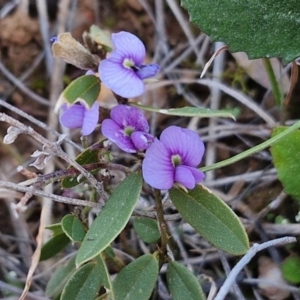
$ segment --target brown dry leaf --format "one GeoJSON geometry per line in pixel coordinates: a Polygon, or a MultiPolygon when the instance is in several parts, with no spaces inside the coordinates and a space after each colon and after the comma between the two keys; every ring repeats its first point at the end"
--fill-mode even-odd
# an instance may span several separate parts
{"type": "Polygon", "coordinates": [[[99,63],[99,59],[95,56],[90,53],[86,48],[72,37],[71,33],[67,32],[66,33],[62,33],[58,35],[58,41],[55,41],[52,46],[52,49],[54,57],[58,57],[64,59],[68,63],[73,65],[80,69],[87,70],[97,70],[99,63]]]}
{"type": "MultiPolygon", "coordinates": [[[[246,71],[250,78],[251,78],[259,84],[268,89],[272,88],[271,87],[269,79],[263,63],[262,59],[249,60],[247,54],[243,52],[238,52],[234,53],[231,53],[239,65],[246,71]]],[[[277,58],[271,58],[270,61],[272,65],[275,75],[277,79],[280,84],[281,90],[286,94],[289,90],[290,86],[290,82],[289,78],[286,74],[282,74],[283,66],[277,58]]]]}
{"type": "Polygon", "coordinates": [[[258,284],[258,285],[262,293],[266,297],[271,300],[283,300],[289,297],[290,293],[289,291],[279,287],[283,285],[286,285],[286,283],[282,277],[281,271],[279,267],[269,258],[264,256],[259,258],[259,279],[263,280],[258,284]],[[263,281],[270,281],[272,285],[267,283],[263,281]]]}

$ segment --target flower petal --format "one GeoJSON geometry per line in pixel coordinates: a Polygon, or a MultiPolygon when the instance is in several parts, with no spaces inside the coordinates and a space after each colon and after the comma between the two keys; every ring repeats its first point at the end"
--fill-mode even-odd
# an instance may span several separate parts
{"type": "Polygon", "coordinates": [[[111,117],[120,127],[125,128],[129,126],[131,126],[137,131],[149,132],[149,125],[142,111],[139,109],[135,107],[127,105],[118,105],[113,108],[110,115],[111,117]]]}
{"type": "Polygon", "coordinates": [[[123,62],[125,58],[133,60],[133,61],[137,67],[138,66],[142,64],[145,58],[146,54],[145,46],[139,38],[128,32],[122,31],[116,34],[112,34],[112,41],[114,49],[114,51],[110,54],[109,59],[113,60],[114,61],[119,61],[120,57],[122,57],[122,62],[123,62]]]}
{"type": "Polygon", "coordinates": [[[166,190],[171,188],[174,182],[174,168],[171,161],[168,151],[164,145],[160,141],[156,139],[150,146],[147,150],[145,155],[145,159],[143,161],[142,168],[144,180],[153,187],[158,189],[162,189],[166,190]]]}
{"type": "Polygon", "coordinates": [[[182,160],[181,164],[193,167],[195,167],[199,165],[203,156],[205,148],[203,143],[201,139],[197,133],[193,131],[188,129],[184,129],[176,126],[170,126],[163,131],[160,137],[161,141],[172,154],[179,154],[182,160]]]}
{"type": "Polygon", "coordinates": [[[144,79],[152,77],[158,72],[160,68],[159,65],[155,64],[151,64],[149,65],[144,65],[140,66],[138,71],[136,71],[137,76],[142,79],[144,79]]]}
{"type": "Polygon", "coordinates": [[[135,131],[137,132],[133,132],[130,137],[136,149],[140,151],[146,150],[154,140],[154,137],[150,134],[140,131],[135,131]]]}
{"type": "Polygon", "coordinates": [[[134,145],[131,140],[129,136],[124,136],[122,129],[117,123],[110,119],[107,119],[102,122],[102,128],[101,126],[102,133],[103,135],[113,142],[122,150],[129,153],[133,153],[137,152],[137,151],[134,145]]]}
{"type": "Polygon", "coordinates": [[[175,170],[175,182],[177,182],[189,189],[193,189],[195,186],[196,182],[194,177],[193,174],[190,169],[183,165],[179,165],[181,166],[177,166],[175,170]]]}
{"type": "Polygon", "coordinates": [[[205,176],[205,174],[201,171],[198,169],[193,167],[185,166],[185,168],[189,169],[193,175],[196,183],[198,183],[204,180],[205,176]]]}
{"type": "Polygon", "coordinates": [[[82,131],[83,137],[92,133],[96,127],[98,123],[99,117],[99,104],[96,102],[95,102],[90,109],[85,109],[83,122],[82,127],[82,131]]]}
{"type": "Polygon", "coordinates": [[[135,73],[132,69],[125,68],[122,64],[112,61],[108,59],[104,59],[106,60],[101,61],[99,67],[99,76],[101,81],[110,89],[116,94],[126,98],[137,97],[144,93],[145,89],[145,86],[143,82],[135,73]]]}
{"type": "Polygon", "coordinates": [[[60,123],[64,126],[68,128],[78,128],[82,127],[84,116],[85,111],[85,107],[82,105],[78,105],[76,104],[70,107],[68,107],[65,103],[61,108],[63,111],[59,118],[60,123]]]}

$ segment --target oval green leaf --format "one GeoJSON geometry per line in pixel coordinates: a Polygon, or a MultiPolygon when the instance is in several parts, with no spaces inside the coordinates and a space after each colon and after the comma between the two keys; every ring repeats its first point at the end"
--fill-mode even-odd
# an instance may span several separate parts
{"type": "Polygon", "coordinates": [[[201,185],[197,185],[195,188],[187,193],[181,189],[173,188],[169,191],[170,197],[175,206],[185,220],[200,234],[204,237],[216,247],[234,255],[240,255],[245,253],[249,248],[249,241],[245,230],[239,219],[231,209],[218,197],[205,187],[201,185]]]}
{"type": "Polygon", "coordinates": [[[101,287],[102,280],[101,275],[101,270],[98,264],[93,262],[91,262],[79,268],[76,272],[75,271],[72,275],[65,286],[61,295],[60,300],[94,300],[101,287]]]}
{"type": "Polygon", "coordinates": [[[99,78],[93,75],[84,75],[80,77],[79,77],[73,81],[67,86],[63,92],[63,96],[67,102],[67,103],[72,104],[79,101],[79,100],[83,102],[88,108],[92,107],[98,96],[100,91],[100,82],[99,78]]]}
{"type": "Polygon", "coordinates": [[[48,282],[46,288],[46,296],[54,299],[59,296],[63,289],[67,281],[70,277],[72,273],[76,270],[75,260],[76,256],[73,256],[65,265],[61,266],[55,270],[55,271],[48,282]]]}
{"type": "Polygon", "coordinates": [[[191,21],[198,25],[202,31],[209,35],[213,41],[222,41],[229,45],[230,51],[235,52],[242,51],[247,53],[250,59],[265,57],[282,57],[286,63],[291,61],[300,56],[300,40],[296,38],[300,30],[300,23],[298,22],[300,14],[300,3],[296,0],[267,0],[263,1],[249,0],[238,0],[240,1],[225,0],[216,2],[209,0],[182,0],[182,3],[189,13],[191,21]]]}
{"type": "Polygon", "coordinates": [[[167,271],[167,280],[169,289],[173,300],[180,300],[184,299],[195,300],[205,300],[206,298],[199,283],[197,279],[190,270],[189,270],[183,265],[173,260],[168,266],[167,271]]]}
{"type": "Polygon", "coordinates": [[[138,217],[134,219],[133,225],[137,233],[142,240],[147,243],[153,243],[157,241],[160,237],[160,234],[157,223],[155,220],[147,218],[138,217]]]}
{"type": "Polygon", "coordinates": [[[70,243],[70,239],[68,238],[66,234],[62,233],[54,236],[46,243],[43,246],[41,250],[40,262],[41,261],[46,260],[52,257],[58,253],[62,250],[70,243]]]}
{"type": "Polygon", "coordinates": [[[149,254],[140,257],[125,267],[121,271],[117,276],[113,284],[113,288],[115,300],[148,300],[150,297],[155,285],[158,275],[158,262],[156,258],[149,254]]]}
{"type": "Polygon", "coordinates": [[[65,234],[74,242],[82,242],[86,233],[85,229],[82,223],[78,218],[73,215],[69,215],[71,214],[64,216],[61,223],[62,224],[62,228],[65,234]]]}
{"type": "Polygon", "coordinates": [[[286,259],[284,261],[281,265],[281,268],[284,279],[293,284],[299,284],[300,282],[300,258],[295,256],[296,257],[289,257],[286,259]]]}
{"type": "Polygon", "coordinates": [[[101,252],[113,241],[126,225],[133,211],[140,194],[142,187],[142,178],[140,174],[134,173],[125,178],[118,186],[110,197],[102,210],[92,224],[86,235],[77,255],[76,262],[77,266],[78,266],[91,259],[101,252]]]}
{"type": "Polygon", "coordinates": [[[144,110],[149,111],[155,112],[163,114],[177,116],[196,117],[209,118],[214,117],[218,117],[231,118],[235,120],[235,119],[239,114],[239,109],[232,109],[216,110],[204,108],[194,107],[187,107],[167,109],[162,109],[148,106],[144,106],[136,103],[131,103],[132,106],[135,106],[144,110]]]}
{"type": "MultiPolygon", "coordinates": [[[[273,159],[274,164],[278,174],[279,179],[283,185],[286,193],[295,197],[300,200],[300,172],[299,174],[300,166],[300,131],[296,130],[291,133],[280,140],[271,147],[271,152],[273,159]]],[[[281,126],[280,127],[274,128],[272,132],[272,137],[277,135],[287,129],[287,127],[281,126]]]]}

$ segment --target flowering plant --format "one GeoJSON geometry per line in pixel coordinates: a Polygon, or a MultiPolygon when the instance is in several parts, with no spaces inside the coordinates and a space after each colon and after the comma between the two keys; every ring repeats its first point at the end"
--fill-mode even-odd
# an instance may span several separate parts
{"type": "MultiPolygon", "coordinates": [[[[170,200],[180,213],[199,233],[207,238],[214,245],[233,254],[244,253],[248,247],[248,241],[245,231],[232,211],[216,196],[199,184],[205,179],[205,174],[199,167],[205,152],[205,146],[200,136],[194,131],[176,126],[170,126],[162,130],[159,140],[151,130],[146,117],[140,108],[148,109],[128,101],[126,98],[137,97],[144,93],[147,79],[156,75],[160,67],[156,64],[144,64],[146,50],[140,39],[131,33],[123,31],[112,35],[111,44],[107,42],[107,37],[103,39],[103,44],[98,40],[98,47],[102,47],[98,72],[93,68],[88,70],[84,75],[68,86],[61,96],[58,104],[61,108],[60,123],[67,128],[81,128],[83,137],[95,131],[98,123],[104,139],[86,149],[75,160],[93,174],[101,174],[101,186],[97,180],[86,177],[77,179],[70,175],[62,180],[62,187],[70,189],[86,179],[88,179],[98,193],[99,201],[105,204],[100,213],[90,226],[87,232],[81,230],[80,247],[75,262],[79,270],[72,275],[70,281],[74,280],[75,284],[79,284],[78,280],[86,280],[79,273],[96,259],[96,265],[106,272],[105,288],[110,291],[107,295],[121,299],[135,297],[130,291],[123,294],[123,285],[130,287],[127,273],[134,273],[138,276],[142,276],[139,270],[144,263],[151,266],[145,276],[152,278],[143,292],[143,299],[148,299],[155,283],[159,268],[164,263],[169,262],[168,277],[178,265],[169,261],[168,250],[169,236],[161,197],[161,193],[169,192],[170,200]],[[132,215],[142,191],[143,186],[154,189],[149,195],[154,200],[157,213],[157,221],[148,218],[140,211],[141,219],[137,219],[134,224],[142,239],[151,243],[158,243],[159,249],[152,254],[143,256],[127,266],[121,271],[112,285],[103,260],[107,248],[124,228],[132,215]],[[98,94],[102,84],[111,89],[119,103],[111,109],[109,116],[97,101],[98,94]],[[133,155],[138,163],[138,170],[134,172],[129,169],[111,162],[117,159],[120,151],[133,155]],[[124,171],[125,178],[110,195],[108,199],[106,195],[110,189],[109,184],[113,170],[124,171]],[[141,227],[154,226],[153,236],[141,233],[141,227]],[[209,227],[217,228],[220,232],[216,239],[209,231],[209,227]],[[218,220],[225,215],[231,225],[225,226],[218,220]],[[227,242],[227,236],[233,234],[236,247],[227,242]],[[222,207],[221,212],[215,211],[216,206],[222,207]],[[211,214],[212,218],[207,219],[207,212],[211,214]],[[102,113],[99,121],[99,109],[102,113]],[[103,167],[107,170],[104,174],[103,167]]],[[[78,64],[84,69],[95,62],[80,45],[78,48],[85,58],[78,64]]],[[[62,49],[69,49],[69,46],[62,43],[62,38],[53,39],[54,49],[57,42],[62,49]]],[[[182,272],[192,281],[196,281],[193,275],[183,268],[182,272]]],[[[178,109],[179,115],[190,114],[189,108],[178,109]]],[[[197,298],[202,299],[203,293],[197,282],[197,298]]],[[[70,282],[70,287],[66,288],[66,295],[70,295],[73,286],[70,282]]],[[[81,228],[82,224],[78,220],[67,216],[81,228]]],[[[215,112],[210,111],[206,116],[211,116],[215,112]]],[[[65,228],[65,232],[69,236],[70,232],[65,228]]],[[[77,43],[71,40],[73,46],[77,43]]],[[[66,60],[71,62],[72,58],[66,60]]]]}
{"type": "MultiPolygon", "coordinates": [[[[55,200],[76,205],[77,209],[63,217],[60,223],[49,226],[54,236],[41,248],[40,240],[34,260],[33,267],[37,262],[36,256],[42,260],[50,258],[70,244],[76,248],[76,257],[69,259],[66,266],[62,266],[52,276],[47,287],[47,297],[55,299],[126,299],[146,300],[151,297],[162,266],[167,264],[165,281],[173,299],[205,299],[199,280],[189,269],[179,262],[174,243],[177,233],[171,228],[178,224],[177,220],[186,220],[199,240],[203,237],[213,246],[234,255],[245,254],[249,248],[249,240],[243,225],[231,208],[217,195],[206,187],[210,184],[207,171],[230,164],[270,146],[275,165],[285,189],[292,195],[299,198],[298,181],[287,180],[287,173],[292,172],[297,180],[298,174],[285,150],[297,153],[299,147],[291,140],[284,144],[282,139],[300,126],[299,122],[288,128],[277,127],[270,139],[255,147],[222,162],[204,167],[205,160],[210,154],[203,143],[207,141],[196,127],[192,130],[185,128],[186,119],[172,119],[168,116],[201,118],[224,117],[235,117],[234,110],[214,110],[197,107],[187,107],[166,109],[138,104],[127,98],[139,97],[145,93],[147,84],[155,81],[150,79],[158,74],[160,67],[157,63],[147,64],[146,48],[141,40],[131,33],[123,31],[109,35],[104,31],[95,28],[83,36],[84,45],[75,40],[70,33],[63,33],[51,40],[54,55],[84,71],[83,75],[71,82],[60,95],[57,107],[60,113],[59,121],[62,126],[72,129],[80,128],[82,146],[78,145],[66,135],[59,135],[58,141],[51,143],[31,128],[27,128],[18,122],[4,116],[11,124],[3,143],[12,143],[22,133],[30,134],[43,144],[43,151],[36,151],[31,155],[37,160],[30,165],[39,169],[45,168],[54,157],[58,156],[69,164],[64,169],[43,175],[35,175],[34,184],[28,188],[20,203],[24,205],[34,194],[48,197],[50,193],[41,193],[40,188],[52,181],[60,182],[64,195],[56,195],[55,200]],[[146,244],[150,244],[146,253],[135,259],[130,252],[136,254],[134,248],[127,252],[130,245],[125,238],[126,226],[136,232],[140,239],[138,243],[144,251],[146,244]],[[108,109],[102,105],[99,94],[103,85],[111,90],[116,102],[108,109]],[[154,117],[150,126],[148,122],[149,117],[144,111],[168,115],[160,126],[155,126],[154,117]],[[80,154],[74,159],[68,154],[65,142],[73,146],[80,154]],[[126,240],[126,250],[116,249],[120,240],[126,240]],[[112,272],[118,273],[115,277],[111,276],[112,272]]],[[[260,116],[274,126],[273,119],[260,110],[260,116]]],[[[222,86],[219,82],[195,81],[215,87],[222,86]]],[[[258,107],[245,97],[240,101],[250,101],[252,109],[258,107]]],[[[277,102],[282,105],[283,101],[277,92],[277,102]]],[[[295,140],[299,140],[299,132],[293,132],[295,140]]],[[[169,74],[162,68],[161,77],[169,74]]],[[[30,277],[25,286],[30,286],[30,277]]],[[[161,82],[153,88],[165,84],[161,82]]],[[[195,123],[190,121],[189,128],[195,123]]],[[[183,0],[186,6],[189,0],[183,0]]],[[[183,246],[178,242],[178,249],[183,246]]],[[[275,75],[269,77],[274,81],[275,75]]]]}

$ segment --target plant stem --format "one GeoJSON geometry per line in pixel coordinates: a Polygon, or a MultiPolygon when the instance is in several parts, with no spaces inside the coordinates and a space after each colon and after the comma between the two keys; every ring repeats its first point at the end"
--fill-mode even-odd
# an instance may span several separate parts
{"type": "Polygon", "coordinates": [[[280,107],[282,106],[283,102],[283,96],[281,92],[275,75],[274,70],[270,61],[271,60],[267,58],[263,58],[263,62],[267,73],[269,78],[272,90],[275,100],[277,106],[280,107]]]}
{"type": "Polygon", "coordinates": [[[300,127],[300,121],[298,121],[290,127],[277,135],[258,145],[245,151],[230,158],[214,164],[199,169],[202,171],[207,171],[219,168],[224,167],[231,164],[243,159],[268,147],[279,141],[281,139],[300,127]]]}
{"type": "MultiPolygon", "coordinates": [[[[161,247],[160,251],[162,254],[164,256],[167,250],[167,245],[169,237],[168,234],[168,228],[166,222],[164,218],[163,206],[162,203],[160,190],[156,189],[154,189],[154,195],[156,208],[157,214],[157,219],[159,224],[161,236],[161,247]]],[[[162,258],[162,262],[163,264],[163,260],[162,258]]]]}

